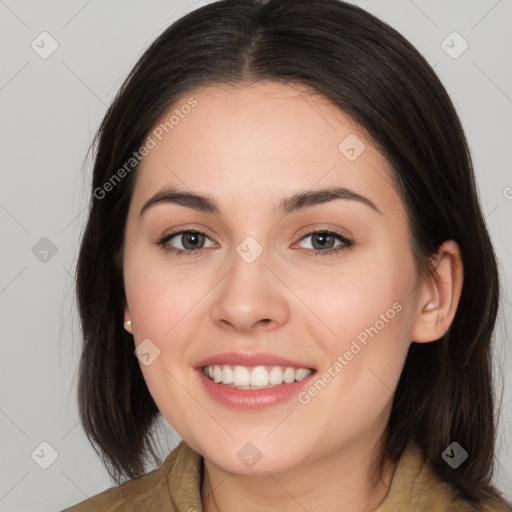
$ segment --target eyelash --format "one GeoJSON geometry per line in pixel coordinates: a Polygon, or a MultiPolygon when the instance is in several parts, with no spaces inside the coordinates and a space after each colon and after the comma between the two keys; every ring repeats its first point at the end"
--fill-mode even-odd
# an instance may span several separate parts
{"type": "MultiPolygon", "coordinates": [[[[314,254],[308,256],[315,257],[319,255],[325,256],[328,255],[333,255],[343,250],[350,249],[353,247],[353,242],[337,231],[332,229],[317,229],[306,234],[299,240],[301,241],[310,236],[318,233],[333,236],[343,243],[336,247],[322,251],[311,249],[299,249],[302,251],[306,251],[306,253],[314,252],[314,254]]],[[[182,256],[195,257],[200,255],[205,249],[204,248],[195,250],[181,249],[177,249],[166,245],[171,239],[179,235],[194,233],[207,236],[204,232],[192,229],[187,229],[168,234],[164,236],[159,240],[156,243],[163,251],[172,253],[177,256],[182,256]]]]}

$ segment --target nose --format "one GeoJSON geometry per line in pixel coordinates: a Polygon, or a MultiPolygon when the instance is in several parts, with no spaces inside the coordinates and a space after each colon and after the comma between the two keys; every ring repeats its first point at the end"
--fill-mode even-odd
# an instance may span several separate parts
{"type": "Polygon", "coordinates": [[[266,263],[265,252],[250,264],[237,256],[234,259],[232,267],[216,289],[217,294],[211,310],[212,321],[224,329],[240,333],[246,333],[258,332],[262,330],[273,330],[285,324],[289,317],[289,307],[286,294],[286,289],[276,276],[276,269],[270,270],[266,263]]]}

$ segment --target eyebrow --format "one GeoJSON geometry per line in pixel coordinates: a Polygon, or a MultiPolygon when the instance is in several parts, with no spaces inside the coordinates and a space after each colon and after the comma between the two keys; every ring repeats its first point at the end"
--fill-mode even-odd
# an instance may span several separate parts
{"type": "MultiPolygon", "coordinates": [[[[314,207],[323,204],[339,199],[356,201],[365,205],[382,215],[382,213],[376,205],[369,199],[345,187],[334,187],[311,191],[301,191],[280,202],[279,211],[285,214],[314,207]]],[[[214,198],[209,195],[202,195],[190,192],[179,190],[173,187],[166,187],[155,194],[145,203],[140,212],[139,216],[141,216],[149,209],[160,204],[174,204],[186,207],[195,210],[217,215],[221,213],[220,207],[214,198]]]]}

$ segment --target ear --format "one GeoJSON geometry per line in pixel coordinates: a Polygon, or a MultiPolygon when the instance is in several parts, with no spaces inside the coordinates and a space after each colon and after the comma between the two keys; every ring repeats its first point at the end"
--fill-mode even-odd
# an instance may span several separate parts
{"type": "Polygon", "coordinates": [[[129,310],[126,302],[125,301],[124,314],[124,328],[131,334],[133,334],[133,332],[129,310]]]}
{"type": "Polygon", "coordinates": [[[435,271],[422,283],[417,304],[416,318],[412,329],[411,340],[416,342],[423,343],[434,341],[442,337],[448,330],[454,318],[460,298],[463,284],[463,263],[460,248],[454,240],[448,240],[441,245],[435,256],[435,271]]]}

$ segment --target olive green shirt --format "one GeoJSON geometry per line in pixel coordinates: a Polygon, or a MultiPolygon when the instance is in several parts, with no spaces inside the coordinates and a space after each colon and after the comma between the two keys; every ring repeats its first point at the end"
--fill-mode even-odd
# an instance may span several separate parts
{"type": "MultiPolygon", "coordinates": [[[[110,488],[61,512],[202,512],[201,483],[203,468],[203,458],[182,440],[177,447],[170,453],[159,468],[141,477],[126,482],[117,487],[110,488]]],[[[468,503],[457,499],[449,485],[440,481],[423,461],[419,449],[410,444],[404,452],[395,472],[390,489],[387,496],[375,512],[471,512],[512,511],[512,507],[487,505],[479,509],[475,509],[468,503]]]]}

